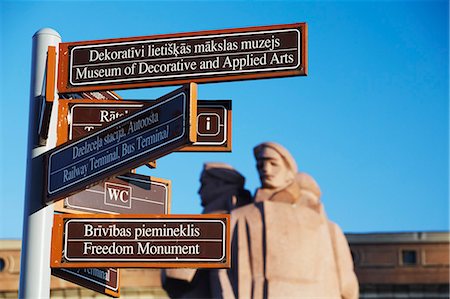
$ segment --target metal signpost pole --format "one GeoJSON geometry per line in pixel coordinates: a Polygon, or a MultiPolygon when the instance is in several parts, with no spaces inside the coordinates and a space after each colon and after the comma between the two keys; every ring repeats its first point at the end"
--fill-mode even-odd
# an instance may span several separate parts
{"type": "Polygon", "coordinates": [[[45,146],[40,146],[40,129],[43,125],[42,120],[43,106],[45,102],[44,96],[46,67],[48,46],[53,46],[57,49],[61,39],[60,35],[52,29],[44,28],[35,33],[33,37],[32,62],[30,92],[30,99],[27,166],[23,228],[21,262],[19,298],[50,298],[50,278],[51,274],[50,263],[51,232],[53,221],[53,205],[46,206],[43,202],[42,196],[43,184],[43,162],[41,154],[56,146],[56,104],[53,108],[47,140],[45,146]]]}

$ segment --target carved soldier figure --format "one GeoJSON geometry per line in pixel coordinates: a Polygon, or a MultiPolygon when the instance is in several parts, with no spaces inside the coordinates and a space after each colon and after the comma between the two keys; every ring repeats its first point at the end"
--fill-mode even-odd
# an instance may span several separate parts
{"type": "MultiPolygon", "coordinates": [[[[205,163],[200,179],[201,186],[198,192],[201,198],[201,204],[203,208],[203,214],[228,214],[234,208],[250,203],[251,199],[251,195],[249,191],[244,189],[245,178],[230,165],[222,163],[205,163]]],[[[212,298],[214,293],[220,288],[220,281],[217,270],[176,269],[167,269],[162,271],[162,279],[163,287],[171,298],[212,298]]],[[[222,273],[222,280],[227,278],[222,273]]]]}
{"type": "Polygon", "coordinates": [[[273,143],[262,143],[253,149],[262,186],[257,191],[253,203],[235,210],[231,213],[232,245],[232,266],[228,272],[228,279],[213,297],[236,298],[358,298],[358,286],[348,245],[342,232],[338,226],[328,221],[320,201],[320,190],[317,184],[308,174],[297,174],[297,165],[288,151],[280,145],[273,143]]]}

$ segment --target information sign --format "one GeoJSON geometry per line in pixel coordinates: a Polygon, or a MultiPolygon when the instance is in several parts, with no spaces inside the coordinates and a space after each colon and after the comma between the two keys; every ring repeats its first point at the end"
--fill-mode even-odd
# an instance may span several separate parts
{"type": "Polygon", "coordinates": [[[153,86],[176,85],[189,82],[200,83],[304,75],[307,75],[307,30],[306,23],[220,30],[114,39],[67,43],[60,43],[59,61],[58,90],[63,93],[94,90],[135,88],[153,86]]]}
{"type": "Polygon", "coordinates": [[[124,172],[170,153],[184,146],[189,145],[196,141],[196,125],[197,93],[195,84],[191,84],[162,97],[152,105],[130,116],[113,123],[105,128],[76,141],[61,145],[45,154],[46,165],[45,176],[46,181],[44,194],[45,202],[50,203],[96,183],[104,179],[124,172]]]}
{"type": "Polygon", "coordinates": [[[58,268],[75,268],[108,267],[130,268],[139,267],[159,268],[174,267],[213,268],[228,268],[230,265],[229,214],[217,215],[212,214],[204,215],[110,215],[62,214],[54,216],[54,221],[52,237],[51,267],[58,268]]]}
{"type": "MultiPolygon", "coordinates": [[[[94,132],[104,127],[117,120],[133,114],[151,105],[153,101],[102,101],[87,99],[75,99],[69,100],[59,99],[57,144],[62,144],[70,140],[77,140],[94,132]]],[[[178,151],[194,151],[198,152],[209,151],[217,151],[231,152],[232,142],[232,105],[231,100],[198,100],[197,113],[197,140],[193,145],[182,148],[178,151]]]]}
{"type": "Polygon", "coordinates": [[[134,173],[130,173],[110,178],[98,184],[76,193],[62,200],[55,203],[55,211],[67,213],[87,213],[126,214],[166,214],[170,213],[171,184],[170,180],[162,179],[134,173]]]}

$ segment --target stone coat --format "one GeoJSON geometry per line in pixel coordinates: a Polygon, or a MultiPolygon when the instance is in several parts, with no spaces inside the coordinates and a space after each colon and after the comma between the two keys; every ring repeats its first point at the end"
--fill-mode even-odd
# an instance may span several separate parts
{"type": "Polygon", "coordinates": [[[232,267],[227,272],[228,282],[221,278],[221,288],[213,297],[237,298],[358,298],[358,284],[353,269],[353,265],[349,248],[345,237],[339,227],[328,220],[320,204],[319,212],[300,203],[293,203],[267,200],[263,200],[234,210],[231,215],[232,251],[232,267]]]}

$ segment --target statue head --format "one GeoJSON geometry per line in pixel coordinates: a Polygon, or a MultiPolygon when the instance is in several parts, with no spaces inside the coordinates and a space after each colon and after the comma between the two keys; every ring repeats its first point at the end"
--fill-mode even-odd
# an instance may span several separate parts
{"type": "Polygon", "coordinates": [[[249,202],[250,195],[247,196],[244,188],[245,178],[231,166],[224,163],[205,163],[200,178],[201,186],[198,192],[201,198],[201,205],[205,208],[204,213],[215,211],[229,212],[233,208],[245,204],[249,202]]]}
{"type": "Polygon", "coordinates": [[[296,181],[300,188],[300,195],[301,203],[319,212],[320,212],[321,208],[321,202],[320,198],[321,196],[321,192],[320,188],[318,184],[313,177],[306,173],[301,172],[296,175],[296,181]]]}
{"type": "Polygon", "coordinates": [[[257,163],[256,164],[260,179],[262,188],[270,189],[275,191],[283,189],[293,183],[297,172],[297,164],[289,152],[281,145],[271,142],[267,142],[257,145],[254,149],[254,155],[257,163]]]}

